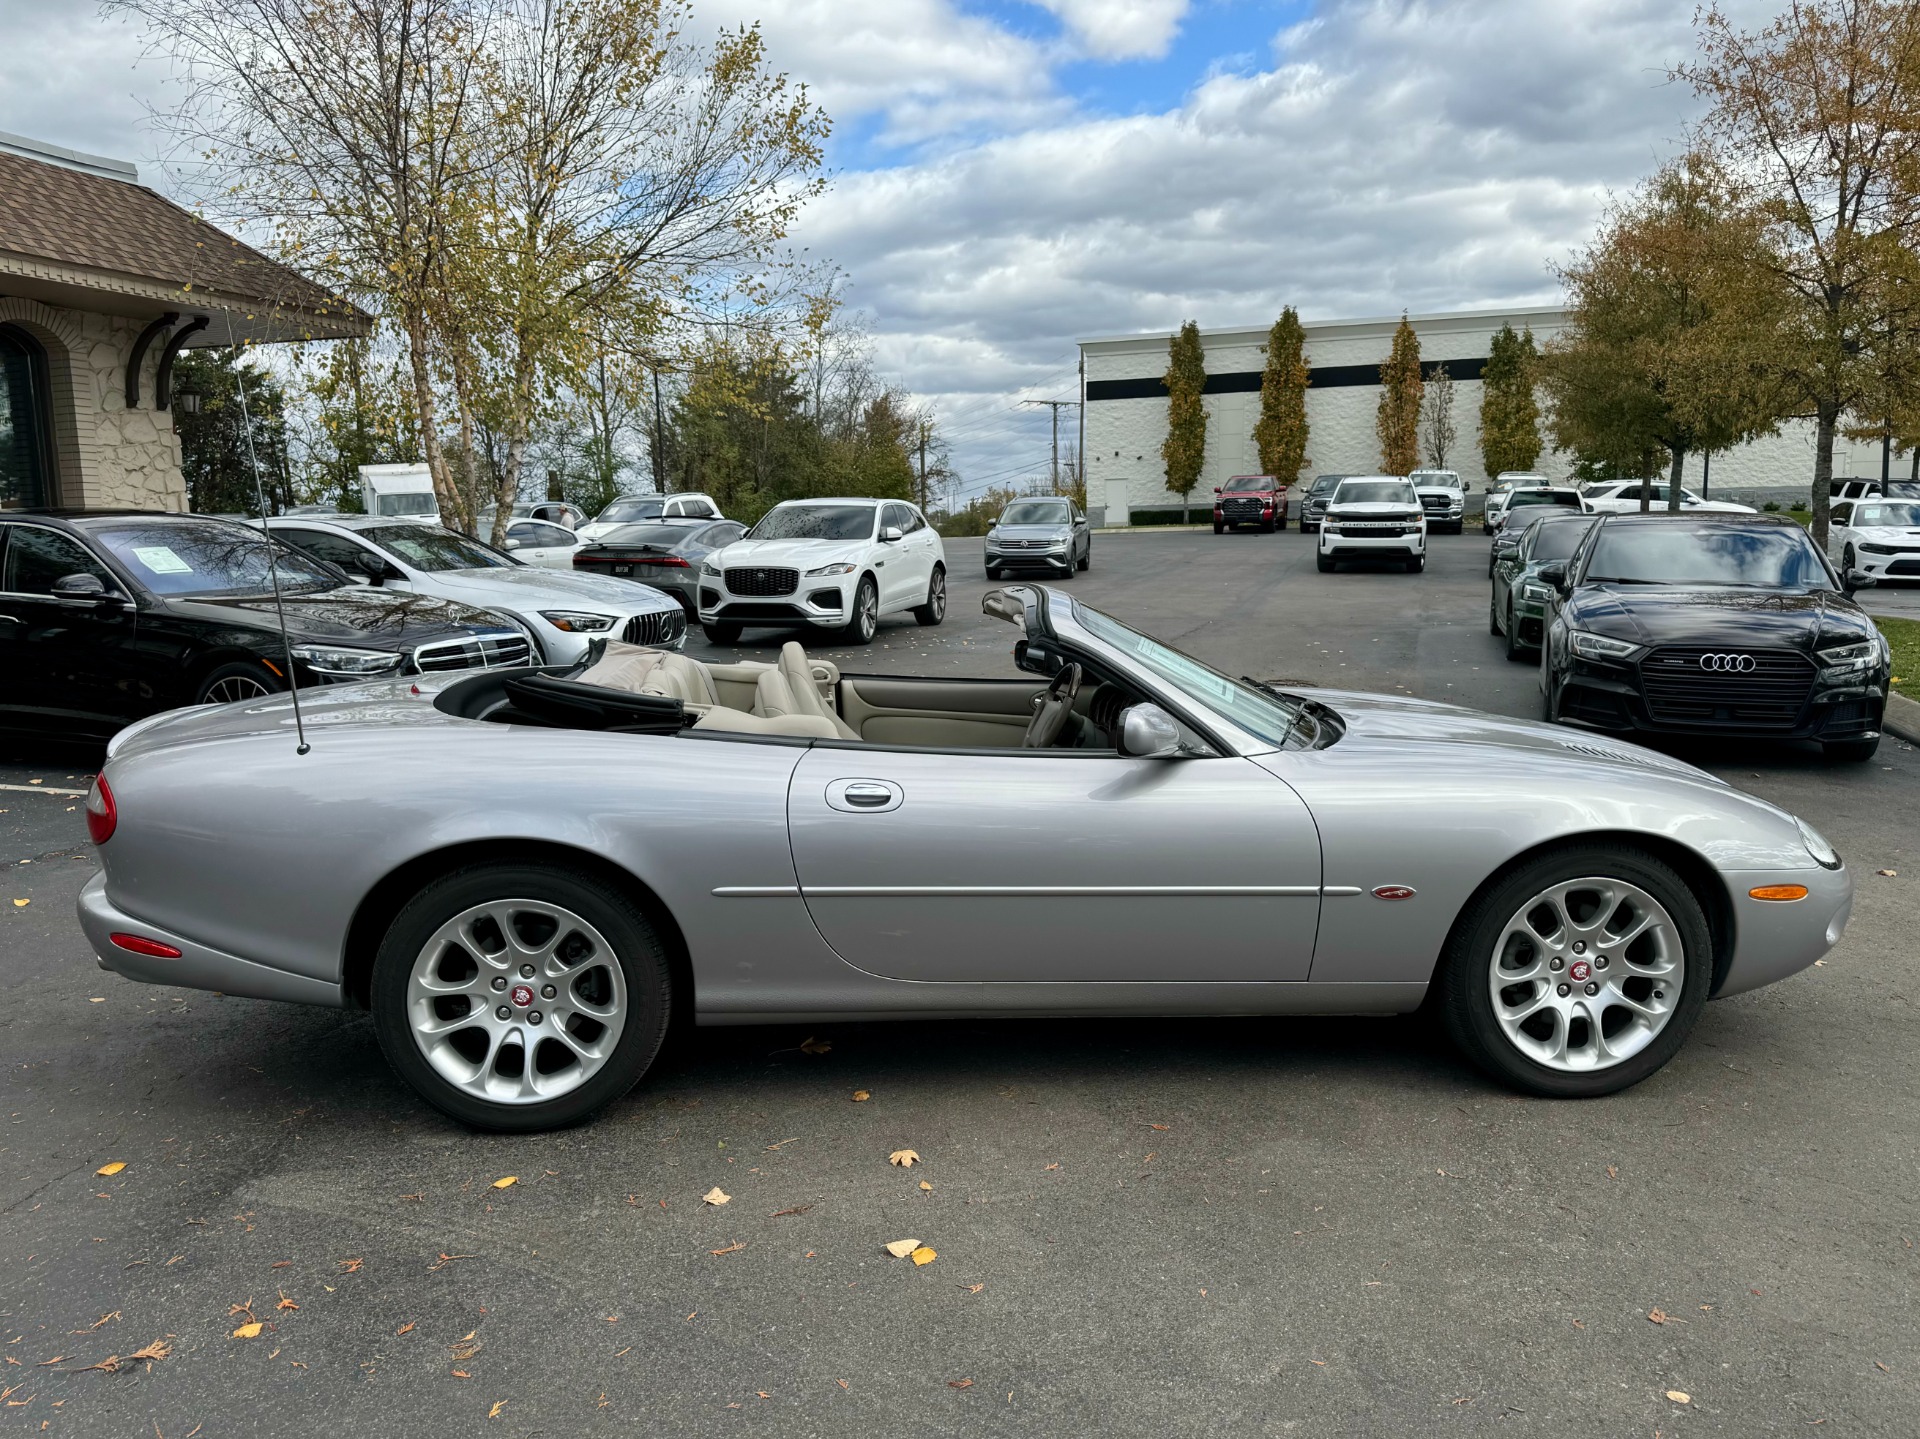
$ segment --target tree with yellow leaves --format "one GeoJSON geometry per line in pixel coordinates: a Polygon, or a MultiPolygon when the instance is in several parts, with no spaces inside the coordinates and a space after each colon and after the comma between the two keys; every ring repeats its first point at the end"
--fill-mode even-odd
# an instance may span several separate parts
{"type": "Polygon", "coordinates": [[[1419,427],[1423,389],[1419,341],[1405,313],[1394,332],[1388,360],[1380,367],[1381,394],[1376,412],[1376,431],[1380,443],[1382,473],[1405,476],[1419,465],[1419,427]]]}
{"type": "Polygon", "coordinates": [[[1199,480],[1204,465],[1208,419],[1203,399],[1206,380],[1204,352],[1197,324],[1187,320],[1169,342],[1169,366],[1162,380],[1169,394],[1167,434],[1161,450],[1165,468],[1167,489],[1183,499],[1183,521],[1190,517],[1190,497],[1199,480]]]}
{"type": "Polygon", "coordinates": [[[1310,384],[1310,370],[1304,355],[1305,333],[1295,309],[1289,305],[1271,328],[1265,347],[1265,363],[1261,382],[1259,418],[1252,432],[1262,473],[1278,477],[1283,484],[1294,484],[1306,463],[1309,432],[1305,395],[1310,384]]]}

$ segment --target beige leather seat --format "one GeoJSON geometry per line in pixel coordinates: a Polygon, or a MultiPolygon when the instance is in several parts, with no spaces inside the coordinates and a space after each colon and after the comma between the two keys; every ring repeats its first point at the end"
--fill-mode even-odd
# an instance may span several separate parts
{"type": "Polygon", "coordinates": [[[782,646],[777,669],[760,677],[755,712],[771,714],[796,714],[829,721],[840,739],[859,740],[859,734],[844,722],[822,694],[814,677],[812,664],[798,642],[789,642],[782,646]]]}
{"type": "MultiPolygon", "coordinates": [[[[783,647],[779,665],[745,664],[714,668],[676,653],[610,641],[600,660],[579,676],[580,681],[634,693],[679,698],[697,718],[694,728],[735,732],[798,735],[825,738],[859,739],[859,735],[841,720],[820,693],[812,664],[799,644],[790,642],[783,647]],[[751,684],[751,710],[737,707],[751,684]],[[730,705],[722,703],[721,680],[725,684],[730,705]]],[[[835,671],[822,663],[828,676],[835,671]]]]}

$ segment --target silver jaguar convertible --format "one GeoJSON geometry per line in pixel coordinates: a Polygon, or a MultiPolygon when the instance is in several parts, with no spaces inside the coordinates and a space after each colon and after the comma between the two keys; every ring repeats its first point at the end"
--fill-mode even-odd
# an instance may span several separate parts
{"type": "Polygon", "coordinates": [[[87,806],[103,869],[83,892],[78,913],[103,966],[139,981],[370,1010],[386,1056],[430,1103],[476,1127],[526,1131],[580,1120],[624,1093],[651,1065],[670,1025],[991,1016],[1389,1014],[1431,1005],[1465,1053],[1504,1082],[1544,1096],[1597,1096],[1639,1082],[1674,1055],[1707,1002],[1792,975],[1835,944],[1850,913],[1851,879],[1835,850],[1803,822],[1698,770],[1632,745],[1407,698],[1279,688],[1226,675],[1047,586],[992,590],[985,609],[1012,626],[1012,677],[974,680],[844,674],[788,643],[776,664],[703,665],[681,655],[614,644],[578,666],[332,687],[304,695],[305,754],[288,696],[166,713],[120,732],[87,806]]]}

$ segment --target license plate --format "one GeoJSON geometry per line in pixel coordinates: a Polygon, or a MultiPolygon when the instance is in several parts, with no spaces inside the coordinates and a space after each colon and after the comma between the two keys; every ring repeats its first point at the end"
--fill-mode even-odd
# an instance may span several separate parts
{"type": "Polygon", "coordinates": [[[631,575],[634,567],[630,564],[615,564],[610,567],[612,574],[616,576],[624,576],[631,575]]]}

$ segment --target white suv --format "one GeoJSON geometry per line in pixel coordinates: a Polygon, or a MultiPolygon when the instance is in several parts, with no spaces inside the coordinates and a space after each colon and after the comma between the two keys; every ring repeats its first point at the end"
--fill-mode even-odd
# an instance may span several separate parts
{"type": "Polygon", "coordinates": [[[742,539],[708,555],[700,568],[698,613],[708,640],[719,645],[737,644],[743,626],[810,626],[838,630],[844,643],[869,644],[883,615],[909,611],[922,626],[939,625],[946,609],[946,563],[942,541],[917,508],[904,502],[857,497],[783,502],[772,509],[742,539]]]}
{"type": "Polygon", "coordinates": [[[1409,479],[1395,476],[1362,476],[1342,479],[1329,501],[1319,530],[1317,564],[1321,572],[1332,571],[1339,559],[1376,558],[1400,560],[1410,572],[1422,571],[1426,555],[1427,521],[1420,499],[1409,479]]]}

